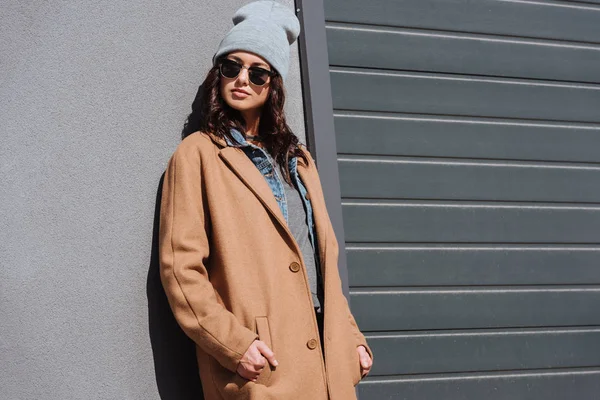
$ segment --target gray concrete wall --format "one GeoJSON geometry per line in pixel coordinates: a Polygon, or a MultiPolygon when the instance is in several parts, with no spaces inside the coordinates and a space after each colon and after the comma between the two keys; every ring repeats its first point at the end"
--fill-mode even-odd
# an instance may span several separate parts
{"type": "MultiPolygon", "coordinates": [[[[0,194],[0,399],[159,399],[150,335],[147,293],[160,301],[160,293],[155,294],[156,282],[148,282],[157,188],[168,159],[179,142],[181,128],[220,39],[231,26],[231,15],[244,1],[235,0],[201,1],[63,1],[25,2],[3,0],[0,16],[0,164],[3,189],[0,194]]],[[[304,131],[297,49],[295,45],[287,89],[289,123],[304,142],[304,131]]],[[[167,334],[156,334],[154,348],[167,354],[171,345],[167,334]]]]}

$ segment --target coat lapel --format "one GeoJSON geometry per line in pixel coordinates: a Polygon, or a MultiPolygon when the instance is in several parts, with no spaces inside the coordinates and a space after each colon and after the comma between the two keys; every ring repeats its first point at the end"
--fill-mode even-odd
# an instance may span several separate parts
{"type": "MultiPolygon", "coordinates": [[[[212,138],[218,143],[225,146],[219,150],[219,155],[234,172],[254,194],[288,234],[291,240],[295,241],[270,187],[260,172],[244,152],[240,148],[226,146],[225,141],[219,138],[212,138]]],[[[305,165],[299,157],[297,162],[298,173],[308,192],[313,210],[313,218],[315,223],[321,268],[325,272],[325,259],[327,239],[328,216],[315,165],[312,161],[310,154],[306,151],[306,155],[309,159],[309,166],[305,165]]]]}
{"type": "Polygon", "coordinates": [[[283,227],[287,229],[287,225],[284,217],[270,187],[261,173],[247,156],[241,149],[234,147],[226,147],[220,150],[219,155],[229,166],[234,172],[256,196],[267,209],[278,221],[283,227]]]}
{"type": "Polygon", "coordinates": [[[329,219],[320,183],[315,165],[309,153],[306,151],[305,153],[310,162],[308,167],[298,158],[297,168],[299,176],[304,184],[309,195],[311,204],[313,211],[313,219],[315,224],[317,240],[319,251],[321,269],[324,277],[326,266],[325,257],[327,249],[327,234],[329,219]]]}

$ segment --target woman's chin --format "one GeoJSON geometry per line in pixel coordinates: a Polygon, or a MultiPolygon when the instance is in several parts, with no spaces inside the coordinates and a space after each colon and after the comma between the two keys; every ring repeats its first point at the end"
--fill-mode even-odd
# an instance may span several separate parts
{"type": "Polygon", "coordinates": [[[232,108],[238,111],[247,111],[258,108],[260,108],[243,100],[237,100],[233,99],[228,102],[228,103],[232,108]]]}

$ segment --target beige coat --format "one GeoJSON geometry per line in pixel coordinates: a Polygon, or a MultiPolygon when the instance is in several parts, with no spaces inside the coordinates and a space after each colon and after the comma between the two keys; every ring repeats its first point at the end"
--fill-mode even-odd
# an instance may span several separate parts
{"type": "Polygon", "coordinates": [[[362,379],[357,347],[360,343],[372,354],[350,311],[342,290],[338,269],[338,244],[328,215],[316,166],[306,148],[302,147],[309,160],[308,167],[298,158],[298,173],[306,187],[313,208],[324,281],[324,360],[305,267],[300,250],[264,177],[241,149],[227,146],[225,141],[213,135],[197,132],[182,140],[169,162],[164,181],[160,218],[160,262],[162,282],[175,317],[188,336],[194,340],[204,393],[207,400],[228,399],[277,400],[356,400],[354,386],[362,379]],[[259,337],[274,351],[278,367],[267,365],[255,383],[236,374],[237,364],[251,343],[259,337]]]}

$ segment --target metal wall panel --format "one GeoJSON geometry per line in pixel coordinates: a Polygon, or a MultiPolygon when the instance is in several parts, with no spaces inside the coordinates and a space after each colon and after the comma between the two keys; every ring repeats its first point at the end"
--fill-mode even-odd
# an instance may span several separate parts
{"type": "MultiPolygon", "coordinates": [[[[370,332],[381,331],[412,330],[503,328],[526,327],[556,327],[600,325],[600,286],[522,286],[517,287],[501,286],[497,287],[393,288],[357,288],[351,290],[351,299],[357,322],[363,330],[370,332]]],[[[600,345],[588,350],[599,356],[600,345]]],[[[550,353],[556,349],[547,348],[550,353]]]]}
{"type": "Polygon", "coordinates": [[[453,115],[535,119],[588,122],[600,122],[600,86],[580,83],[540,81],[510,78],[480,77],[453,74],[367,70],[361,68],[337,67],[331,69],[331,80],[334,109],[385,112],[404,112],[453,115]]]}
{"type": "Polygon", "coordinates": [[[595,399],[600,388],[600,313],[600,134],[600,2],[469,0],[325,0],[326,29],[352,311],[375,352],[375,364],[371,374],[358,385],[361,399],[518,399],[595,399]]]}
{"type": "Polygon", "coordinates": [[[596,43],[600,43],[600,7],[582,2],[548,1],[457,0],[328,0],[324,2],[326,19],[331,22],[360,23],[366,25],[419,28],[448,32],[480,33],[518,37],[543,38],[596,43]]]}
{"type": "Polygon", "coordinates": [[[470,116],[464,117],[399,113],[384,113],[352,111],[336,111],[335,120],[338,153],[347,154],[396,155],[417,156],[425,155],[434,157],[473,158],[589,162],[600,160],[600,125],[592,124],[489,118],[470,116]]]}
{"type": "Polygon", "coordinates": [[[561,41],[524,38],[500,38],[496,36],[430,31],[432,30],[403,29],[384,27],[376,27],[351,24],[331,23],[327,28],[329,61],[331,65],[339,65],[370,68],[415,70],[422,71],[443,71],[449,73],[514,77],[599,83],[600,79],[600,45],[587,43],[583,44],[561,41]],[[573,58],[579,62],[573,63],[573,58]]]}
{"type": "Polygon", "coordinates": [[[598,343],[600,343],[600,328],[534,329],[526,329],[462,331],[458,330],[440,333],[440,331],[420,332],[384,333],[367,336],[374,352],[382,355],[373,369],[373,373],[381,375],[416,374],[471,371],[481,370],[492,371],[523,369],[561,368],[589,366],[593,367],[599,365],[600,355],[598,343]]]}
{"type": "Polygon", "coordinates": [[[351,243],[346,248],[348,256],[349,281],[356,287],[425,286],[498,285],[535,285],[580,284],[600,284],[600,269],[597,264],[600,257],[600,248],[596,245],[575,245],[487,244],[403,244],[351,243]]]}
{"type": "Polygon", "coordinates": [[[600,164],[576,164],[540,162],[441,159],[418,157],[390,157],[355,155],[339,156],[339,162],[342,196],[348,198],[440,199],[465,200],[543,201],[580,202],[600,202],[600,164]],[[393,177],[394,185],[389,185],[389,177],[393,177]]]}
{"type": "Polygon", "coordinates": [[[347,242],[416,243],[533,243],[596,244],[600,243],[600,205],[582,205],[517,203],[405,201],[371,200],[344,201],[343,210],[347,242]]]}
{"type": "Polygon", "coordinates": [[[572,369],[509,371],[498,373],[464,373],[432,375],[413,375],[405,377],[383,377],[361,382],[361,399],[441,399],[466,400],[480,399],[491,400],[524,399],[531,400],[574,399],[596,399],[595,395],[600,391],[600,368],[580,368],[572,369]]]}

